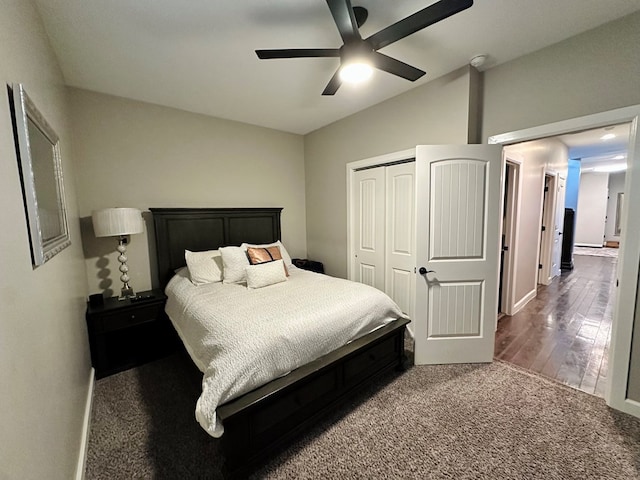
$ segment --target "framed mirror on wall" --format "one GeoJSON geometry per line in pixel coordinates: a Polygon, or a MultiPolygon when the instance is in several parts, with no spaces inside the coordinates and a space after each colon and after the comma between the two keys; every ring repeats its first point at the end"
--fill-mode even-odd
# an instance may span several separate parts
{"type": "Polygon", "coordinates": [[[15,141],[31,248],[32,262],[35,267],[43,264],[71,244],[70,240],[67,221],[63,176],[58,136],[28,96],[22,84],[13,84],[9,90],[15,141]]]}

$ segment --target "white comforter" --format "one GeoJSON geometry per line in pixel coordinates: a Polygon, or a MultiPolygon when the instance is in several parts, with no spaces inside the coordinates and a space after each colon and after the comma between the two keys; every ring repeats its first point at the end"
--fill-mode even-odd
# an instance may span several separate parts
{"type": "Polygon", "coordinates": [[[203,428],[213,437],[221,437],[224,428],[216,417],[216,407],[226,402],[314,360],[383,325],[403,316],[398,306],[381,291],[368,286],[290,267],[290,275],[285,282],[254,290],[248,289],[243,285],[217,283],[195,286],[190,282],[186,268],[175,275],[166,288],[168,299],[166,310],[194,362],[203,373],[202,392],[196,407],[196,418],[203,428]]]}

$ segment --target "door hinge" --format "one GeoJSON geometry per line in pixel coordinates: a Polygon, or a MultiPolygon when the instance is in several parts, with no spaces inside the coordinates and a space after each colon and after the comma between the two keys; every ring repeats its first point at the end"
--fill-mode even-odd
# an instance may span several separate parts
{"type": "Polygon", "coordinates": [[[538,267],[538,269],[542,269],[543,265],[541,264],[539,264],[538,267]]]}
{"type": "Polygon", "coordinates": [[[549,191],[549,187],[547,186],[544,187],[544,192],[548,192],[549,191]]]}
{"type": "Polygon", "coordinates": [[[547,228],[543,225],[541,228],[541,231],[545,231],[546,229],[547,228]]]}

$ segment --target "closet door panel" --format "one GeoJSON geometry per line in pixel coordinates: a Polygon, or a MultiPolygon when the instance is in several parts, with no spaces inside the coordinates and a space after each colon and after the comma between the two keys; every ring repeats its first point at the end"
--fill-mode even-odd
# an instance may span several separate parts
{"type": "Polygon", "coordinates": [[[353,280],[373,286],[381,290],[385,289],[385,277],[384,273],[385,263],[385,251],[384,247],[385,239],[385,175],[384,168],[373,168],[354,172],[352,193],[352,197],[355,227],[354,232],[354,276],[353,280]]]}
{"type": "Polygon", "coordinates": [[[386,292],[400,307],[404,313],[413,318],[415,279],[415,162],[400,164],[385,167],[386,185],[386,256],[386,292]]]}

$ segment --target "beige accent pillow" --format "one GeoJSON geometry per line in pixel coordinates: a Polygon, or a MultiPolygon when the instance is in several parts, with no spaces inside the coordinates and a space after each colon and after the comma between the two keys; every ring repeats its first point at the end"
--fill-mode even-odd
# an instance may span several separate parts
{"type": "Polygon", "coordinates": [[[219,282],[223,280],[221,255],[219,251],[215,250],[194,252],[185,249],[185,258],[189,272],[189,275],[192,283],[197,286],[203,284],[219,282]]]}
{"type": "Polygon", "coordinates": [[[281,241],[278,241],[273,243],[267,244],[252,244],[244,243],[241,245],[245,250],[250,247],[259,248],[266,248],[270,247],[275,246],[279,247],[284,264],[286,266],[292,265],[292,261],[290,256],[281,241]]]}
{"type": "MultiPolygon", "coordinates": [[[[265,263],[272,262],[276,260],[282,260],[281,252],[279,246],[273,246],[269,247],[247,247],[247,255],[249,259],[249,263],[253,265],[265,263]]],[[[283,261],[283,265],[286,276],[290,275],[283,261]]]]}

